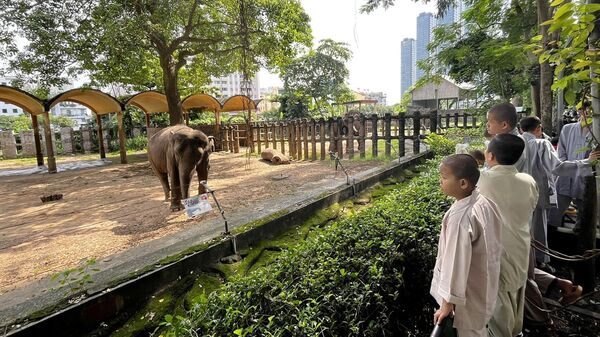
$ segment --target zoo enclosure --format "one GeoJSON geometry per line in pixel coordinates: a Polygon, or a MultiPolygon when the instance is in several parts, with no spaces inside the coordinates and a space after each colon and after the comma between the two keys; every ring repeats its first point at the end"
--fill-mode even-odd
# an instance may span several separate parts
{"type": "Polygon", "coordinates": [[[442,134],[449,128],[476,128],[481,126],[480,118],[474,113],[464,110],[441,111],[424,109],[411,109],[408,113],[399,115],[392,115],[388,113],[382,116],[376,114],[344,117],[335,117],[327,120],[299,119],[283,122],[268,123],[264,122],[256,122],[251,124],[250,151],[260,153],[265,148],[271,147],[278,150],[296,160],[325,160],[330,152],[335,152],[341,158],[346,157],[352,159],[357,155],[364,159],[370,146],[372,157],[378,157],[380,150],[379,146],[383,144],[383,156],[391,157],[393,147],[398,157],[406,156],[406,147],[407,141],[412,142],[412,150],[414,154],[420,153],[420,143],[423,136],[432,133],[442,134]],[[398,144],[398,149],[394,147],[393,142],[398,144]]]}

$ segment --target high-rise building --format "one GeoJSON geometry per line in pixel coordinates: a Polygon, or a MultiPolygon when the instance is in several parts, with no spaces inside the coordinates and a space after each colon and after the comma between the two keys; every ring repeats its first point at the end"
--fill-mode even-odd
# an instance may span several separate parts
{"type": "Polygon", "coordinates": [[[254,99],[255,98],[259,98],[260,93],[259,88],[259,84],[258,75],[250,79],[250,93],[247,93],[246,89],[243,86],[243,75],[237,72],[221,77],[211,77],[212,85],[216,87],[219,91],[218,97],[227,97],[242,94],[247,95],[254,99]]]}
{"type": "Polygon", "coordinates": [[[455,23],[460,21],[460,17],[462,10],[462,2],[460,2],[456,5],[453,5],[448,8],[444,13],[442,16],[436,18],[436,26],[438,26],[455,23]]]}
{"type": "Polygon", "coordinates": [[[415,39],[409,38],[405,38],[401,43],[401,95],[408,91],[409,88],[415,83],[416,77],[416,68],[415,64],[416,56],[415,43],[415,39]]]}
{"type": "MultiPolygon", "coordinates": [[[[416,62],[418,62],[426,59],[431,55],[427,48],[429,43],[431,42],[432,35],[432,31],[435,25],[435,18],[433,14],[424,12],[419,14],[417,18],[416,47],[416,62]]],[[[424,71],[416,64],[416,80],[418,80],[424,75],[424,71]]]]}

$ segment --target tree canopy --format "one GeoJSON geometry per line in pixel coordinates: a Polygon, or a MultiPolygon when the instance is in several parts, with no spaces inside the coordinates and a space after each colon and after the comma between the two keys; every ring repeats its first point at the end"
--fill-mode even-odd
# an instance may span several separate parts
{"type": "Polygon", "coordinates": [[[250,76],[262,66],[272,69],[284,66],[305,46],[309,46],[312,39],[308,16],[297,0],[135,0],[131,1],[117,0],[82,1],[76,0],[0,0],[0,28],[4,28],[0,34],[0,56],[10,60],[9,67],[17,69],[22,80],[47,87],[66,83],[70,77],[83,73],[88,75],[93,85],[101,86],[116,84],[138,90],[154,85],[165,92],[168,101],[171,124],[181,123],[182,119],[180,92],[200,91],[209,81],[211,75],[216,76],[239,70],[250,76]],[[26,47],[18,49],[17,36],[27,41],[26,47]]]}
{"type": "Polygon", "coordinates": [[[289,94],[288,100],[298,101],[303,102],[302,98],[311,100],[314,105],[313,107],[320,112],[326,105],[348,99],[351,95],[346,83],[349,73],[345,63],[350,60],[352,54],[346,43],[337,42],[330,39],[325,39],[320,41],[319,46],[315,49],[296,59],[287,66],[283,68],[283,80],[285,89],[289,94]]]}

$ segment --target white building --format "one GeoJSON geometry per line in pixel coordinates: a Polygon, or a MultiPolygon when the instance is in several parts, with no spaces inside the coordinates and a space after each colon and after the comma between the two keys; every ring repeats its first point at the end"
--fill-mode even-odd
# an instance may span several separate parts
{"type": "Polygon", "coordinates": [[[64,116],[69,118],[75,121],[76,123],[73,129],[78,130],[82,126],[86,124],[92,120],[92,114],[90,110],[86,107],[82,105],[67,101],[59,103],[51,109],[50,113],[55,116],[64,116]]]}
{"type": "Polygon", "coordinates": [[[243,88],[243,75],[240,73],[234,73],[221,77],[211,77],[211,85],[217,88],[218,92],[217,97],[221,98],[226,97],[242,94],[247,95],[254,99],[258,99],[260,94],[259,87],[259,82],[258,75],[250,79],[250,93],[247,92],[245,88],[243,88]]]}
{"type": "MultiPolygon", "coordinates": [[[[0,116],[18,116],[23,114],[23,110],[19,107],[8,103],[6,102],[0,101],[0,116]]],[[[10,86],[13,79],[12,78],[4,77],[0,77],[0,85],[6,85],[10,86]]]]}
{"type": "Polygon", "coordinates": [[[260,93],[259,97],[261,100],[258,106],[260,112],[268,111],[274,109],[279,109],[280,105],[279,101],[275,101],[276,98],[283,93],[283,88],[277,87],[269,87],[267,88],[260,88],[260,93]]]}

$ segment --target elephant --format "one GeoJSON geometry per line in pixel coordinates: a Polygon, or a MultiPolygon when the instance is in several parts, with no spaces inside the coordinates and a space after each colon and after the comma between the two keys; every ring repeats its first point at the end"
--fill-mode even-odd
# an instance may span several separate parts
{"type": "MultiPolygon", "coordinates": [[[[195,170],[199,181],[207,180],[209,168],[209,155],[213,145],[207,136],[202,132],[183,125],[177,125],[161,129],[148,140],[148,158],[153,171],[159,178],[163,188],[166,201],[171,201],[170,210],[177,211],[184,209],[181,200],[189,197],[189,186],[195,170]]],[[[206,192],[203,185],[199,184],[199,195],[206,192]]]]}

